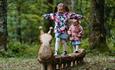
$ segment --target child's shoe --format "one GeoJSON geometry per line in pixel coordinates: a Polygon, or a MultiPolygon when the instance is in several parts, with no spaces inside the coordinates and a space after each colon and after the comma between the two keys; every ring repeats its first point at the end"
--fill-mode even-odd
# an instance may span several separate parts
{"type": "Polygon", "coordinates": [[[56,56],[58,54],[57,51],[55,51],[54,56],[56,56]]]}
{"type": "Polygon", "coordinates": [[[67,55],[67,51],[64,51],[62,55],[65,56],[63,55],[67,55]]]}
{"type": "Polygon", "coordinates": [[[77,50],[73,51],[73,53],[78,53],[80,51],[75,51],[77,50]]]}

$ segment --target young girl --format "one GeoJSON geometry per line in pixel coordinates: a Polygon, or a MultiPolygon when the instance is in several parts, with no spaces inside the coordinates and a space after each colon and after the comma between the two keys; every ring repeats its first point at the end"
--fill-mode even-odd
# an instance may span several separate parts
{"type": "Polygon", "coordinates": [[[68,34],[70,35],[70,39],[73,47],[73,52],[76,52],[77,53],[79,49],[80,41],[83,34],[83,29],[81,25],[80,24],[78,19],[72,19],[71,22],[72,20],[71,24],[72,23],[70,27],[69,26],[68,34]]]}
{"type": "Polygon", "coordinates": [[[59,3],[56,8],[54,13],[47,14],[43,15],[46,19],[49,19],[54,20],[55,24],[54,31],[56,40],[55,43],[55,54],[53,55],[57,55],[58,50],[60,41],[62,41],[64,49],[63,47],[63,55],[66,55],[67,54],[66,47],[67,47],[66,42],[68,37],[67,30],[67,25],[66,21],[73,15],[74,15],[79,18],[82,18],[82,16],[74,13],[69,13],[69,9],[62,3],[59,3]]]}

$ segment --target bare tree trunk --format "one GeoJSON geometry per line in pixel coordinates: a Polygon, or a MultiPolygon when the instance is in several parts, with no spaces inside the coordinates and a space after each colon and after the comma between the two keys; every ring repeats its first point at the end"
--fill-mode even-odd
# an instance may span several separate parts
{"type": "Polygon", "coordinates": [[[71,12],[75,12],[75,6],[77,6],[76,1],[77,0],[63,0],[63,3],[69,8],[71,12]]]}
{"type": "MultiPolygon", "coordinates": [[[[47,0],[47,3],[45,3],[49,6],[48,7],[47,13],[52,13],[53,11],[53,6],[52,8],[53,2],[53,0],[47,0]]],[[[45,28],[45,32],[48,32],[50,26],[53,26],[53,22],[51,20],[47,20],[45,23],[47,24],[44,24],[45,28]]]]}
{"type": "Polygon", "coordinates": [[[74,13],[75,9],[75,0],[71,0],[71,9],[74,13]]]}
{"type": "Polygon", "coordinates": [[[17,0],[17,27],[16,27],[17,39],[19,42],[22,42],[21,29],[21,2],[18,2],[17,0]]]}
{"type": "Polygon", "coordinates": [[[91,15],[91,29],[90,27],[91,30],[89,40],[90,47],[93,49],[97,49],[99,51],[103,52],[108,50],[108,49],[106,41],[106,33],[104,23],[104,2],[106,1],[102,0],[91,0],[91,7],[92,5],[91,10],[92,10],[91,15]]]}
{"type": "Polygon", "coordinates": [[[4,49],[7,50],[7,38],[8,34],[7,29],[7,0],[1,0],[0,3],[0,49],[4,49]]]}
{"type": "Polygon", "coordinates": [[[53,0],[48,0],[46,1],[50,4],[53,4],[53,0]]]}
{"type": "Polygon", "coordinates": [[[72,10],[71,5],[71,0],[63,0],[63,3],[71,10],[72,10]]]}

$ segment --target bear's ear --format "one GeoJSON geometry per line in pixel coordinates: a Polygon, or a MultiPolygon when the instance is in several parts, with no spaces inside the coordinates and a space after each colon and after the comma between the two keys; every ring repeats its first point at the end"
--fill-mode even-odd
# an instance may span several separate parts
{"type": "Polygon", "coordinates": [[[50,34],[53,28],[54,27],[50,27],[48,33],[49,34],[50,34]]]}
{"type": "Polygon", "coordinates": [[[43,27],[41,26],[39,26],[40,31],[40,35],[44,34],[43,27]]]}

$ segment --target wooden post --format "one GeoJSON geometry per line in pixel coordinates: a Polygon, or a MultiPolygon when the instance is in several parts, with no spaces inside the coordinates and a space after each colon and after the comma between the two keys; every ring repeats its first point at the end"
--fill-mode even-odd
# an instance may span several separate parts
{"type": "Polygon", "coordinates": [[[46,68],[44,67],[46,67],[44,63],[41,63],[41,70],[46,70],[46,68]]]}
{"type": "Polygon", "coordinates": [[[49,63],[48,62],[47,69],[48,70],[54,70],[53,64],[49,63]]]}
{"type": "Polygon", "coordinates": [[[75,60],[74,59],[71,63],[72,68],[75,64],[75,60]]]}

